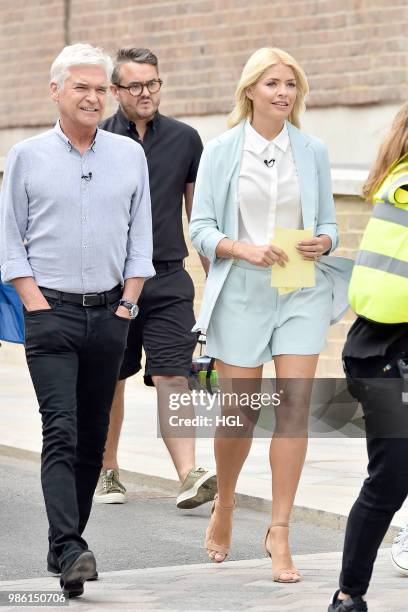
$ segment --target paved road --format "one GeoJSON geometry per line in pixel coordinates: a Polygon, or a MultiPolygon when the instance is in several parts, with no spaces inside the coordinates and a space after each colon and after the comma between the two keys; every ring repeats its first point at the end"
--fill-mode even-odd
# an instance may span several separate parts
{"type": "MultiPolygon", "coordinates": [[[[95,505],[85,536],[98,561],[98,569],[102,572],[153,567],[205,563],[208,559],[201,548],[210,508],[209,503],[194,511],[182,511],[175,509],[175,497],[170,497],[167,491],[128,484],[129,502],[123,505],[95,505]]],[[[0,507],[0,581],[45,576],[46,537],[47,527],[39,476],[39,466],[37,462],[0,455],[1,502],[0,507]]],[[[233,548],[230,561],[263,557],[261,542],[268,520],[267,513],[237,507],[233,548]]],[[[343,542],[343,534],[333,529],[298,522],[293,525],[292,534],[293,551],[296,555],[341,551],[343,542]]]]}

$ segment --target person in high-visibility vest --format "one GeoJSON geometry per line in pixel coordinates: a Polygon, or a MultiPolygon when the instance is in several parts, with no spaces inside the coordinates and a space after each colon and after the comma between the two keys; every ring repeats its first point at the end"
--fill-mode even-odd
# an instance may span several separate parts
{"type": "Polygon", "coordinates": [[[408,322],[408,240],[407,236],[408,220],[408,154],[393,165],[386,177],[373,195],[374,207],[371,218],[365,231],[356,260],[349,289],[349,297],[351,306],[358,315],[377,323],[394,324],[408,322]]]}
{"type": "MultiPolygon", "coordinates": [[[[350,305],[358,316],[350,330],[343,352],[343,361],[350,391],[361,402],[365,417],[368,455],[368,476],[349,515],[346,531],[340,585],[329,608],[329,612],[347,612],[368,610],[365,599],[378,549],[395,514],[408,496],[408,215],[408,103],[397,114],[391,129],[382,146],[363,189],[364,197],[373,203],[373,212],[362,239],[349,288],[350,305]]],[[[401,573],[408,574],[408,529],[404,528],[394,542],[391,555],[395,566],[401,573]]]]}

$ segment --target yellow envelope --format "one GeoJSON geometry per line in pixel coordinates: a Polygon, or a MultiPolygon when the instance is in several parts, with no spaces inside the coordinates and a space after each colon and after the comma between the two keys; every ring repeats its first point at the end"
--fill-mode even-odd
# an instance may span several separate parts
{"type": "Polygon", "coordinates": [[[278,288],[279,294],[283,294],[288,293],[302,287],[311,287],[315,286],[315,266],[313,261],[307,261],[303,259],[296,249],[296,245],[301,241],[313,239],[313,229],[296,230],[285,228],[275,228],[272,243],[285,251],[289,259],[284,268],[276,264],[272,266],[271,282],[271,286],[278,288]]]}
{"type": "Polygon", "coordinates": [[[297,290],[297,287],[278,287],[278,294],[281,295],[287,294],[297,290]]]}

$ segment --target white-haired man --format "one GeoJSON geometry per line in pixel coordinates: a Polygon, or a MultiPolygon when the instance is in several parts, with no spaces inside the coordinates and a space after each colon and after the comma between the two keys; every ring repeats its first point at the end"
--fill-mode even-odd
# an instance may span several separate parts
{"type": "Polygon", "coordinates": [[[137,301],[145,279],[153,276],[151,213],[147,165],[142,147],[129,139],[97,129],[103,114],[112,66],[111,61],[101,50],[84,44],[76,44],[64,48],[51,67],[50,92],[59,109],[59,119],[52,130],[14,146],[7,157],[0,207],[0,260],[2,280],[13,283],[25,307],[26,357],[42,415],[43,435],[41,478],[49,525],[48,570],[61,574],[61,584],[66,596],[82,595],[84,581],[97,578],[95,559],[82,535],[90,514],[93,494],[101,467],[111,404],[126,342],[130,318],[137,315],[137,301]]]}

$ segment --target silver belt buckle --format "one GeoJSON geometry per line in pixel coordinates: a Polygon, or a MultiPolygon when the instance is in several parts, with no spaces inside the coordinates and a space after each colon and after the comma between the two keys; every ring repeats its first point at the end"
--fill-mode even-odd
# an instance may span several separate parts
{"type": "Polygon", "coordinates": [[[82,303],[83,307],[90,307],[91,305],[86,303],[87,298],[98,296],[98,294],[97,293],[94,293],[90,294],[84,294],[82,297],[82,303]]]}

